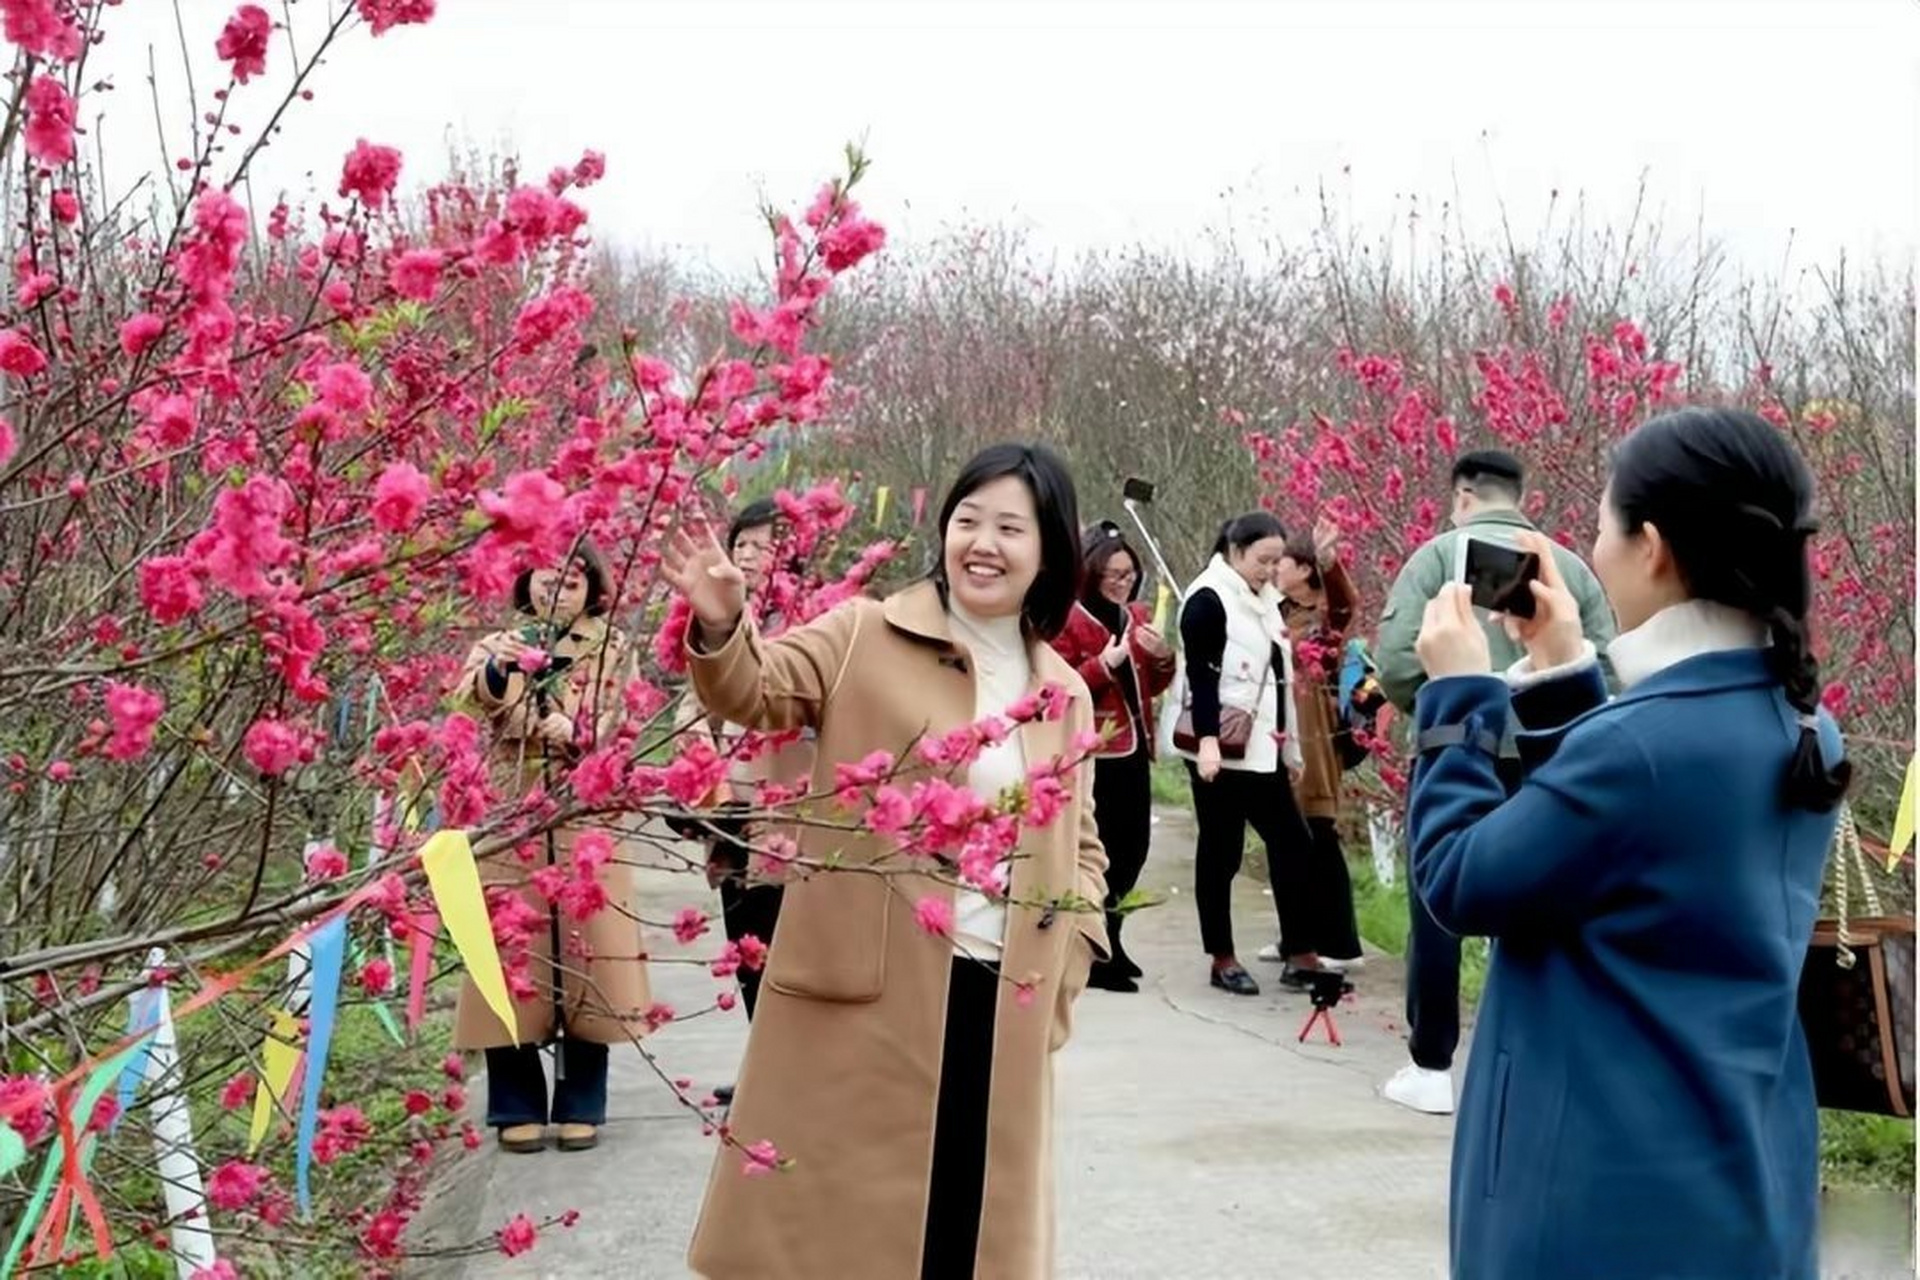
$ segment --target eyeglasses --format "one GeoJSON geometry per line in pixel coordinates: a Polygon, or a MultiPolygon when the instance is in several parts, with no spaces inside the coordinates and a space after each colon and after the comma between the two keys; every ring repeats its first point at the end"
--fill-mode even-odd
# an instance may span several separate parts
{"type": "Polygon", "coordinates": [[[1102,581],[1117,584],[1127,583],[1136,580],[1139,576],[1137,572],[1131,569],[1125,569],[1116,571],[1108,571],[1102,574],[1102,581]]]}

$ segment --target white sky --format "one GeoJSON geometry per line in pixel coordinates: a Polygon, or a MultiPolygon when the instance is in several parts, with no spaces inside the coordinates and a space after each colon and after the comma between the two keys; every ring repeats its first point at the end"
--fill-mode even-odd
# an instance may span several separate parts
{"type": "MultiPolygon", "coordinates": [[[[356,136],[402,148],[413,182],[439,176],[448,140],[516,148],[533,178],[593,147],[608,155],[608,178],[583,198],[601,237],[682,251],[722,268],[753,264],[765,250],[760,193],[795,207],[837,166],[842,142],[863,137],[874,162],[863,200],[894,234],[917,238],[968,218],[1016,223],[1048,250],[1188,243],[1205,224],[1303,233],[1315,220],[1314,185],[1325,178],[1363,229],[1383,229],[1412,192],[1430,209],[1457,192],[1471,221],[1491,231],[1501,196],[1522,233],[1540,226],[1549,189],[1585,193],[1592,213],[1626,219],[1642,169],[1671,233],[1690,232],[1698,216],[1751,269],[1773,270],[1792,231],[1797,263],[1849,253],[1911,255],[1917,219],[1916,156],[1920,154],[1920,0],[1657,0],[1472,2],[1149,0],[840,0],[442,0],[434,22],[374,39],[359,27],[340,44],[257,171],[256,196],[313,182],[328,196],[356,136]]],[[[129,0],[109,16],[109,40],[88,70],[114,76],[117,93],[88,96],[83,118],[110,107],[106,138],[121,183],[157,154],[145,80],[148,43],[155,43],[165,98],[184,91],[171,6],[164,0],[129,0]]],[[[203,102],[218,73],[212,44],[235,0],[179,0],[203,102]]],[[[239,90],[237,118],[259,125],[289,70],[286,35],[276,30],[267,79],[239,90]]],[[[294,17],[304,45],[325,14],[317,0],[299,0],[294,17]]],[[[174,153],[183,149],[182,110],[167,112],[174,153]]]]}

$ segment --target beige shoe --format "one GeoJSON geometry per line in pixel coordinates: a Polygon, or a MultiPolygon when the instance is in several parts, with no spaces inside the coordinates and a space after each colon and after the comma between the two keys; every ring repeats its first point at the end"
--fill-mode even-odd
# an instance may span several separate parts
{"type": "Polygon", "coordinates": [[[534,1153],[543,1150],[546,1144],[544,1127],[535,1123],[501,1127],[498,1137],[500,1147],[506,1151],[518,1154],[534,1153]]]}
{"type": "Polygon", "coordinates": [[[598,1131],[596,1126],[584,1124],[561,1124],[558,1129],[558,1148],[563,1151],[583,1151],[591,1149],[597,1145],[598,1131]]]}

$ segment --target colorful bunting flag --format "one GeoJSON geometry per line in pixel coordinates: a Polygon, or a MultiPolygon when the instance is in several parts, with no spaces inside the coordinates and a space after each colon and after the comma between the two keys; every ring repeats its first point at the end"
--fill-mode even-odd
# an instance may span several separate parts
{"type": "Polygon", "coordinates": [[[1889,842],[1886,866],[1890,870],[1898,861],[1914,839],[1916,820],[1916,788],[1920,783],[1920,754],[1910,759],[1897,809],[1892,836],[1889,842]]]}
{"type": "Polygon", "coordinates": [[[312,936],[312,995],[308,1015],[309,1028],[307,1061],[296,1145],[296,1193],[303,1215],[311,1220],[311,1198],[309,1178],[317,1127],[317,1110],[334,1028],[343,967],[347,920],[343,914],[331,920],[312,936]]]}
{"type": "Polygon", "coordinates": [[[261,1052],[262,1074],[256,1086],[254,1108],[249,1131],[249,1156],[257,1152],[265,1136],[276,1104],[284,1105],[301,1053],[299,1042],[300,1020],[289,1010],[275,1009],[272,1016],[272,1025],[261,1052]]]}
{"type": "Polygon", "coordinates": [[[502,1021],[515,1045],[520,1042],[514,1010],[507,988],[469,839],[464,830],[443,830],[435,833],[422,848],[420,855],[438,912],[467,972],[490,1009],[502,1021]]]}

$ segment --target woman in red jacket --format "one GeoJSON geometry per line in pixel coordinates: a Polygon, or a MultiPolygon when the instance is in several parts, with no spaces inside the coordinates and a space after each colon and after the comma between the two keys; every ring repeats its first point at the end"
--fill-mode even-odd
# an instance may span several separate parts
{"type": "Polygon", "coordinates": [[[1103,521],[1085,534],[1083,589],[1063,631],[1052,641],[1057,651],[1080,672],[1093,697],[1097,727],[1105,740],[1095,755],[1095,821],[1108,858],[1106,906],[1112,959],[1094,964],[1088,985],[1109,991],[1136,992],[1142,971],[1125,953],[1121,941],[1122,917],[1114,908],[1135,886],[1146,859],[1151,831],[1150,769],[1154,748],[1153,700],[1169,686],[1176,666],[1171,648],[1150,626],[1147,608],[1137,601],[1142,579],[1140,560],[1115,524],[1103,521]]]}

